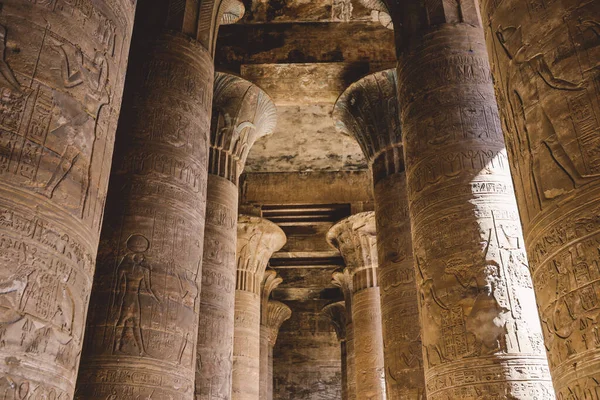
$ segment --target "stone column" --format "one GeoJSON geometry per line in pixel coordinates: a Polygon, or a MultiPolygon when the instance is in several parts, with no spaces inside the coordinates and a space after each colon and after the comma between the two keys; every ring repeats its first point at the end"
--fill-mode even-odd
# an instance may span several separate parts
{"type": "Polygon", "coordinates": [[[0,212],[0,373],[0,391],[2,398],[36,398],[71,399],[74,391],[93,276],[117,122],[119,115],[136,2],[121,0],[77,2],[64,0],[40,1],[5,0],[1,3],[0,24],[0,212]]]}
{"type": "Polygon", "coordinates": [[[273,400],[273,351],[281,325],[290,318],[292,313],[290,308],[286,305],[278,301],[269,300],[266,305],[265,310],[260,312],[266,317],[261,324],[261,393],[259,398],[262,400],[273,400]],[[263,363],[267,369],[263,369],[263,363]],[[263,373],[265,378],[263,381],[263,373]],[[264,393],[263,391],[263,383],[264,385],[264,393]]]}
{"type": "Polygon", "coordinates": [[[196,400],[231,399],[232,356],[233,344],[236,265],[235,259],[238,206],[238,178],[243,170],[246,158],[251,147],[258,138],[272,133],[276,122],[276,109],[269,97],[260,89],[246,80],[224,73],[216,73],[215,78],[210,143],[204,248],[202,271],[202,285],[200,297],[200,317],[198,333],[196,380],[196,400]]]}
{"type": "Polygon", "coordinates": [[[340,272],[334,272],[333,277],[332,284],[340,288],[344,297],[344,307],[346,313],[344,317],[345,327],[345,357],[341,361],[345,361],[346,375],[345,373],[347,392],[347,399],[352,400],[357,400],[356,387],[355,351],[354,344],[354,327],[352,321],[352,276],[347,268],[340,272]]]}
{"type": "Polygon", "coordinates": [[[283,231],[275,224],[263,218],[253,216],[241,215],[238,220],[237,251],[237,273],[235,299],[235,313],[233,359],[233,381],[232,400],[258,400],[260,383],[260,327],[261,285],[266,267],[271,255],[285,245],[286,237],[283,231]]]}
{"type": "Polygon", "coordinates": [[[261,289],[261,302],[260,345],[260,370],[259,374],[260,378],[259,397],[262,400],[267,398],[270,386],[272,396],[272,379],[269,381],[269,343],[271,331],[268,323],[269,313],[269,298],[273,290],[282,283],[283,279],[277,275],[277,271],[272,270],[265,271],[261,289]]]}
{"type": "Polygon", "coordinates": [[[379,267],[378,273],[381,296],[387,396],[389,400],[410,399],[422,399],[425,395],[425,387],[420,332],[418,299],[413,262],[411,235],[402,144],[402,137],[398,112],[396,71],[392,69],[370,75],[351,85],[336,102],[333,115],[338,131],[356,138],[368,160],[373,177],[379,267]]]}
{"type": "Polygon", "coordinates": [[[354,328],[355,367],[356,381],[356,399],[386,400],[384,365],[384,358],[380,298],[377,276],[377,253],[375,233],[375,217],[373,212],[366,212],[353,215],[339,222],[332,227],[327,234],[327,239],[329,243],[340,251],[346,263],[346,267],[352,279],[352,320],[354,328]]]}
{"type": "Polygon", "coordinates": [[[84,348],[76,395],[77,399],[193,399],[200,281],[206,195],[209,131],[214,75],[211,51],[213,44],[207,37],[217,30],[220,13],[226,13],[225,2],[179,5],[177,0],[160,0],[139,3],[131,56],[132,62],[120,120],[110,186],[105,213],[84,348]],[[217,16],[205,23],[207,13],[217,16]]]}
{"type": "Polygon", "coordinates": [[[348,400],[348,377],[346,339],[346,309],[344,300],[339,302],[333,303],[326,306],[322,309],[322,314],[328,318],[332,325],[336,333],[337,339],[340,341],[342,389],[342,400],[348,400]]]}
{"type": "Polygon", "coordinates": [[[502,2],[480,1],[489,52],[509,158],[538,303],[554,386],[558,398],[593,398],[600,395],[600,337],[597,316],[600,309],[600,277],[598,244],[600,240],[600,154],[598,150],[600,143],[600,3],[596,1],[571,0],[556,2],[506,0],[502,2]]]}
{"type": "Polygon", "coordinates": [[[394,26],[401,27],[398,70],[398,87],[413,247],[420,301],[427,395],[430,400],[453,398],[472,399],[489,398],[554,399],[521,231],[494,94],[483,36],[476,5],[473,0],[463,0],[451,4],[441,1],[426,2],[409,1],[397,7],[408,7],[421,18],[395,22],[394,26]]]}

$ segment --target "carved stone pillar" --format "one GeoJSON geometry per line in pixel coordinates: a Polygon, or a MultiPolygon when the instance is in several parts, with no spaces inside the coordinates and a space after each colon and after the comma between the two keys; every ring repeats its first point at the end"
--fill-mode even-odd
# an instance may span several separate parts
{"type": "Polygon", "coordinates": [[[132,63],[115,148],[115,162],[113,166],[87,325],[86,339],[76,393],[77,399],[193,399],[197,333],[206,193],[210,115],[214,75],[211,51],[220,13],[225,13],[226,2],[189,2],[181,8],[176,0],[159,0],[139,4],[131,56],[132,63]],[[207,14],[216,15],[209,24],[203,22],[207,14]]]}
{"type": "Polygon", "coordinates": [[[346,314],[344,318],[345,326],[345,358],[341,358],[343,363],[345,360],[346,375],[345,373],[347,392],[347,399],[352,400],[357,400],[356,387],[355,351],[354,344],[354,327],[352,321],[352,276],[347,268],[340,272],[334,272],[332,283],[341,289],[344,297],[344,305],[346,314]]]}
{"type": "Polygon", "coordinates": [[[480,1],[487,37],[487,44],[495,80],[508,152],[540,314],[557,398],[583,398],[600,394],[600,337],[597,316],[600,309],[600,277],[598,244],[600,240],[600,154],[597,150],[600,146],[600,1],[571,0],[556,2],[506,0],[502,2],[480,1]]]}
{"type": "Polygon", "coordinates": [[[283,279],[277,275],[277,271],[272,270],[265,271],[261,290],[261,310],[260,341],[260,370],[259,374],[260,378],[259,397],[262,400],[267,399],[270,385],[270,392],[272,397],[272,379],[269,381],[269,343],[271,331],[268,324],[269,312],[269,298],[273,290],[282,283],[283,279]]]}
{"type": "Polygon", "coordinates": [[[377,255],[375,225],[375,217],[373,212],[367,212],[353,215],[335,224],[328,232],[327,239],[329,243],[340,251],[346,263],[346,267],[352,279],[352,321],[354,329],[354,336],[356,387],[356,399],[386,400],[384,365],[384,355],[382,329],[380,298],[377,276],[377,255]]]}
{"type": "Polygon", "coordinates": [[[346,328],[347,324],[346,319],[346,309],[344,300],[339,302],[333,303],[326,306],[322,309],[322,314],[328,318],[335,330],[337,338],[340,343],[341,356],[342,400],[348,400],[348,375],[347,360],[346,337],[346,328]]]}
{"type": "Polygon", "coordinates": [[[387,396],[389,400],[410,399],[422,399],[425,395],[425,387],[420,332],[418,299],[413,262],[411,237],[401,132],[398,113],[396,71],[388,70],[370,75],[351,85],[337,101],[333,113],[338,131],[356,138],[368,161],[373,175],[378,255],[379,264],[378,269],[379,285],[381,289],[381,304],[385,355],[387,396]]]}
{"type": "Polygon", "coordinates": [[[261,312],[264,317],[261,324],[261,387],[260,400],[273,400],[273,351],[281,325],[290,318],[292,313],[290,308],[286,305],[277,301],[269,300],[261,312]]]}
{"type": "Polygon", "coordinates": [[[232,400],[258,400],[260,383],[260,331],[261,285],[265,269],[272,254],[285,245],[286,237],[283,231],[275,224],[263,218],[244,215],[240,215],[238,220],[237,237],[237,272],[235,302],[234,342],[233,353],[233,383],[232,400]]]}
{"type": "Polygon", "coordinates": [[[121,0],[77,2],[64,0],[38,1],[5,0],[1,3],[0,24],[0,208],[0,375],[0,397],[8,399],[44,398],[69,399],[73,396],[96,257],[117,122],[119,114],[136,2],[121,0]]]}
{"type": "Polygon", "coordinates": [[[409,1],[397,7],[413,7],[410,11],[423,18],[395,22],[402,40],[398,66],[398,87],[412,236],[420,301],[427,395],[430,400],[453,398],[469,399],[494,398],[531,399],[554,399],[527,261],[522,241],[522,234],[500,126],[481,25],[474,0],[463,0],[453,3],[435,0],[428,2],[409,1]]]}
{"type": "Polygon", "coordinates": [[[215,78],[211,130],[207,193],[206,222],[204,234],[204,250],[202,270],[202,285],[200,297],[200,317],[198,333],[196,380],[196,398],[204,400],[231,398],[232,363],[236,267],[235,259],[238,206],[238,178],[242,171],[250,148],[259,137],[272,133],[276,122],[276,112],[274,104],[264,92],[246,80],[224,73],[216,73],[215,78]]]}

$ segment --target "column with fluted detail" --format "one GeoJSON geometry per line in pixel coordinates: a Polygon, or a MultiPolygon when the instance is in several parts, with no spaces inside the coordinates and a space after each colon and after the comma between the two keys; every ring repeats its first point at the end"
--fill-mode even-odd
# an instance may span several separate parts
{"type": "Polygon", "coordinates": [[[553,382],[558,398],[592,398],[600,396],[600,327],[597,316],[600,311],[600,254],[598,250],[600,237],[600,1],[564,0],[559,2],[506,0],[501,1],[480,0],[489,53],[507,148],[534,286],[536,292],[553,382]]]}
{"type": "Polygon", "coordinates": [[[39,398],[71,399],[74,392],[96,259],[117,124],[119,117],[136,4],[131,0],[79,1],[56,0],[48,1],[4,0],[0,6],[0,214],[0,382],[0,398],[28,399],[39,398]]]}
{"type": "Polygon", "coordinates": [[[340,301],[335,303],[329,304],[322,309],[321,312],[330,322],[336,332],[336,336],[340,344],[341,376],[342,400],[349,400],[348,391],[348,376],[346,338],[346,330],[347,324],[346,319],[346,310],[345,301],[340,301]]]}
{"type": "Polygon", "coordinates": [[[498,398],[523,399],[554,399],[553,392],[520,224],[492,82],[482,26],[475,0],[461,0],[456,2],[407,0],[393,5],[394,25],[398,30],[398,93],[414,259],[419,295],[426,388],[428,400],[498,398]]]}
{"type": "Polygon", "coordinates": [[[189,400],[194,398],[196,350],[206,196],[207,174],[214,71],[212,54],[216,32],[222,17],[238,2],[230,0],[180,3],[174,0],[158,0],[138,4],[136,26],[130,56],[131,62],[115,147],[115,163],[112,168],[84,346],[75,398],[90,400],[151,398],[189,400]]]}
{"type": "Polygon", "coordinates": [[[240,215],[238,220],[237,235],[237,251],[236,255],[237,267],[235,302],[234,336],[233,355],[233,381],[232,400],[258,400],[260,384],[260,348],[261,292],[264,273],[271,255],[285,245],[286,239],[285,233],[275,224],[263,218],[245,215],[240,215]]]}
{"type": "Polygon", "coordinates": [[[378,273],[381,296],[387,396],[389,400],[410,399],[421,399],[425,397],[425,387],[421,344],[418,299],[413,262],[411,235],[401,134],[398,110],[396,70],[392,69],[369,75],[352,84],[337,100],[333,114],[337,131],[356,138],[368,162],[373,178],[379,267],[378,273]]]}
{"type": "Polygon", "coordinates": [[[354,335],[354,328],[352,316],[352,277],[348,268],[341,271],[334,272],[332,276],[332,284],[340,289],[344,298],[345,315],[344,319],[345,325],[345,347],[346,378],[347,398],[350,400],[357,400],[356,389],[355,356],[354,335]]]}
{"type": "Polygon", "coordinates": [[[339,250],[345,261],[346,269],[352,278],[352,303],[351,308],[354,331],[354,355],[356,382],[356,399],[386,400],[384,364],[384,355],[381,314],[380,295],[377,276],[377,250],[374,212],[366,212],[353,215],[335,224],[327,233],[327,240],[331,245],[339,250]]]}
{"type": "Polygon", "coordinates": [[[223,73],[216,73],[215,77],[209,152],[206,216],[204,235],[204,251],[202,267],[202,284],[200,296],[200,316],[199,320],[196,371],[196,399],[211,400],[231,397],[236,265],[236,243],[238,204],[238,179],[243,170],[246,159],[251,147],[258,138],[272,133],[276,123],[276,110],[272,101],[260,88],[241,78],[223,73]]]}
{"type": "Polygon", "coordinates": [[[260,400],[273,400],[273,351],[277,338],[279,330],[282,324],[291,317],[292,311],[287,305],[278,301],[268,300],[266,304],[263,303],[261,313],[263,317],[261,324],[261,387],[260,400]]]}

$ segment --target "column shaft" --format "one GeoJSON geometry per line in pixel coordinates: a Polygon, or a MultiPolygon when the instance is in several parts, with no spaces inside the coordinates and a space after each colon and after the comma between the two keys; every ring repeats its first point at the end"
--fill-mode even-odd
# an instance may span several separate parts
{"type": "Polygon", "coordinates": [[[357,394],[356,381],[355,349],[354,332],[354,326],[352,322],[351,322],[346,325],[346,346],[347,356],[346,360],[347,364],[347,372],[348,398],[351,400],[358,400],[357,394]]]}
{"type": "Polygon", "coordinates": [[[530,277],[522,244],[521,230],[499,122],[482,30],[477,25],[459,24],[442,24],[428,30],[412,48],[404,50],[398,65],[398,85],[403,127],[408,194],[416,269],[419,284],[427,395],[430,400],[453,398],[472,399],[488,398],[549,399],[554,398],[543,347],[530,277]]]}
{"type": "Polygon", "coordinates": [[[341,372],[342,400],[349,400],[348,375],[348,370],[347,351],[346,340],[344,339],[340,341],[341,366],[341,372]]]}
{"type": "Polygon", "coordinates": [[[196,377],[196,400],[231,399],[232,371],[232,360],[234,324],[236,264],[235,260],[236,244],[238,198],[238,187],[230,180],[208,173],[206,219],[202,273],[202,285],[200,297],[200,318],[198,332],[198,339],[196,377]]]}
{"type": "Polygon", "coordinates": [[[354,355],[357,399],[386,400],[382,330],[380,296],[380,291],[378,287],[370,287],[359,291],[353,294],[352,305],[352,316],[354,328],[354,355]]]}
{"type": "Polygon", "coordinates": [[[117,144],[118,164],[113,167],[110,192],[105,215],[86,337],[86,343],[78,385],[78,399],[133,399],[138,398],[193,399],[200,282],[208,156],[208,141],[213,78],[213,63],[210,54],[197,42],[181,34],[163,32],[144,40],[145,55],[133,58],[136,73],[129,75],[133,99],[124,109],[119,128],[122,133],[117,144]]]}
{"type": "MultiPolygon", "coordinates": [[[[418,298],[413,261],[411,233],[405,174],[402,172],[389,175],[375,182],[374,193],[377,234],[378,257],[379,261],[378,272],[381,295],[381,305],[387,395],[389,400],[424,399],[425,389],[419,318],[418,298]]],[[[384,156],[374,161],[373,170],[385,170],[375,165],[382,163],[384,156]]]]}
{"type": "Polygon", "coordinates": [[[259,400],[260,372],[260,299],[259,294],[243,290],[236,290],[235,297],[235,323],[233,357],[233,389],[232,398],[236,400],[259,400]]]}
{"type": "Polygon", "coordinates": [[[268,375],[267,382],[270,384],[267,388],[267,394],[266,399],[269,400],[273,400],[273,387],[274,383],[273,378],[273,373],[274,361],[273,357],[274,351],[274,344],[270,345],[269,344],[268,353],[268,375]]]}
{"type": "Polygon", "coordinates": [[[69,399],[73,396],[96,257],[117,122],[119,114],[135,6],[127,0],[73,2],[65,0],[41,1],[6,0],[1,3],[0,24],[0,221],[0,380],[0,392],[4,398],[40,398],[69,399]]]}
{"type": "Polygon", "coordinates": [[[600,394],[600,339],[597,315],[600,308],[600,274],[599,265],[600,222],[598,218],[600,203],[600,24],[600,5],[599,1],[567,0],[558,2],[506,0],[502,2],[480,1],[485,21],[488,48],[493,68],[507,146],[532,273],[554,385],[558,398],[597,398],[600,394]]]}
{"type": "Polygon", "coordinates": [[[262,324],[261,323],[260,330],[260,380],[259,399],[264,400],[268,398],[269,386],[271,387],[271,394],[272,392],[272,378],[269,382],[269,352],[270,346],[269,342],[270,332],[270,328],[262,324]]]}

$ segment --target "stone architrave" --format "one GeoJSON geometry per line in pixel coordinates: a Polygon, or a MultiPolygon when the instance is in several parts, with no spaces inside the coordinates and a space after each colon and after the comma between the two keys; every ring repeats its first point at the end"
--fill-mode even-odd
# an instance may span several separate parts
{"type": "Polygon", "coordinates": [[[332,278],[332,284],[340,288],[344,298],[345,316],[344,320],[345,324],[344,331],[345,329],[345,357],[341,361],[345,363],[346,371],[345,375],[346,383],[347,400],[357,400],[356,385],[355,352],[354,341],[354,326],[352,322],[352,277],[348,268],[342,271],[334,272],[332,278]]]}
{"type": "Polygon", "coordinates": [[[260,384],[260,332],[261,292],[264,273],[271,255],[285,245],[286,239],[285,233],[275,224],[266,219],[254,216],[240,215],[238,220],[237,235],[237,271],[235,301],[234,341],[233,350],[233,381],[232,400],[258,400],[260,384]]]}
{"type": "Polygon", "coordinates": [[[556,394],[558,398],[594,398],[600,394],[600,325],[598,319],[600,311],[600,272],[599,268],[600,218],[600,1],[567,0],[558,2],[506,0],[502,2],[480,1],[502,122],[524,235],[556,394]]]}
{"type": "Polygon", "coordinates": [[[265,317],[261,324],[261,393],[259,398],[262,400],[273,400],[273,351],[277,338],[279,330],[282,324],[291,317],[292,313],[291,309],[286,305],[278,301],[270,300],[266,304],[262,303],[265,311],[261,310],[261,314],[265,317]],[[262,393],[263,384],[266,386],[262,393]],[[263,369],[263,364],[265,364],[266,369],[263,369]],[[263,380],[263,373],[265,377],[263,380]]]}
{"type": "Polygon", "coordinates": [[[236,243],[238,204],[238,180],[250,149],[257,139],[273,132],[276,122],[276,109],[270,98],[256,86],[241,78],[223,73],[216,73],[215,78],[209,153],[206,216],[204,236],[204,251],[202,269],[202,284],[200,296],[200,316],[198,332],[196,380],[196,399],[206,400],[231,398],[232,362],[236,267],[236,243]]]}
{"type": "Polygon", "coordinates": [[[375,221],[375,216],[373,212],[366,212],[353,215],[335,224],[327,233],[327,239],[331,246],[339,250],[344,259],[348,273],[352,280],[352,303],[351,308],[354,331],[354,355],[356,382],[356,399],[386,400],[384,364],[384,355],[381,314],[380,295],[377,276],[377,251],[375,221]]]}
{"type": "Polygon", "coordinates": [[[494,93],[483,32],[474,0],[463,0],[456,2],[410,0],[397,5],[395,26],[399,27],[398,93],[413,247],[419,295],[427,399],[554,399],[553,392],[522,235],[494,93]],[[404,20],[409,9],[417,18],[404,20]]]}
{"type": "Polygon", "coordinates": [[[99,234],[107,189],[117,122],[119,115],[136,3],[129,0],[115,0],[79,2],[63,0],[6,0],[1,3],[0,22],[0,357],[0,397],[8,399],[71,399],[74,393],[90,293],[94,274],[99,234]]]}
{"type": "Polygon", "coordinates": [[[346,317],[346,310],[345,301],[341,301],[335,303],[329,304],[323,308],[321,312],[330,322],[336,332],[336,336],[340,344],[341,363],[342,387],[342,400],[348,400],[348,375],[346,341],[346,328],[347,324],[346,317]]]}
{"type": "Polygon", "coordinates": [[[159,0],[137,4],[136,29],[132,43],[130,73],[115,146],[115,164],[112,169],[87,326],[86,337],[75,398],[89,400],[153,398],[191,400],[194,396],[196,351],[206,195],[214,69],[211,52],[220,18],[232,1],[194,2],[181,7],[177,0],[159,0]]]}
{"type": "Polygon", "coordinates": [[[404,168],[401,130],[398,111],[396,70],[392,69],[369,75],[351,85],[336,102],[333,114],[337,130],[356,139],[360,145],[370,166],[373,178],[378,252],[378,275],[381,294],[381,304],[385,353],[387,397],[391,399],[422,399],[425,395],[425,387],[420,332],[418,299],[413,262],[410,223],[404,168]]]}
{"type": "Polygon", "coordinates": [[[269,379],[269,363],[270,341],[271,329],[268,322],[269,314],[269,309],[268,305],[270,296],[273,290],[283,282],[282,278],[278,276],[277,272],[273,270],[265,270],[261,291],[260,342],[260,370],[259,374],[260,378],[259,399],[263,400],[268,398],[269,394],[272,398],[272,392],[273,382],[271,373],[271,379],[269,379]]]}

